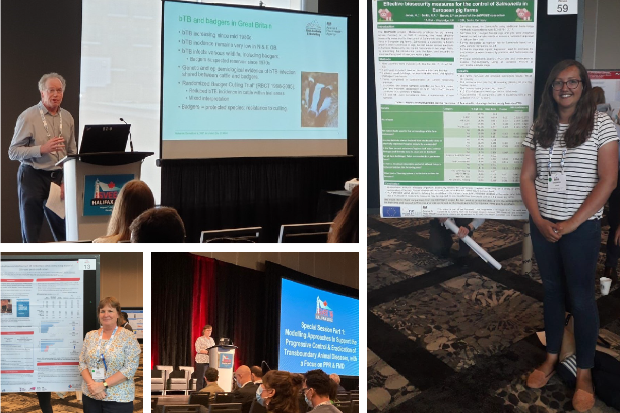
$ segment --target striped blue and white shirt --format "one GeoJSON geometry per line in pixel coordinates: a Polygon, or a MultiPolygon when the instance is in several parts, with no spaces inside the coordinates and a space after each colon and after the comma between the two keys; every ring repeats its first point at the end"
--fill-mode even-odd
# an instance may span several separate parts
{"type": "MultiPolygon", "coordinates": [[[[598,182],[598,150],[607,143],[619,140],[617,132],[609,116],[596,112],[593,130],[589,139],[577,148],[567,148],[564,139],[564,134],[569,124],[559,124],[551,161],[551,174],[562,172],[561,164],[562,154],[566,148],[564,160],[564,173],[566,177],[566,192],[548,192],[549,165],[549,148],[543,148],[539,145],[535,145],[533,139],[533,125],[524,141],[523,145],[535,150],[537,174],[535,182],[539,211],[544,218],[563,220],[570,219],[577,211],[598,182]]],[[[601,219],[603,211],[603,207],[588,219],[601,219]]]]}

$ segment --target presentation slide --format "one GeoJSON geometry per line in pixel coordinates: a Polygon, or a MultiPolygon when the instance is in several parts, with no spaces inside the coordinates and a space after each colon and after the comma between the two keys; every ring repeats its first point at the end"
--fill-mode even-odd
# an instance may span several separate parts
{"type": "Polygon", "coordinates": [[[282,278],[282,287],[279,356],[278,369],[299,373],[303,373],[315,369],[321,369],[328,374],[334,373],[346,376],[359,376],[359,300],[329,292],[282,278]]]}
{"type": "Polygon", "coordinates": [[[162,108],[161,119],[162,159],[315,155],[346,155],[347,121],[347,18],[269,9],[236,7],[164,1],[163,8],[162,74],[162,108]]]}
{"type": "Polygon", "coordinates": [[[84,270],[89,269],[94,260],[88,259],[78,259],[70,261],[2,261],[1,290],[1,300],[2,304],[0,336],[1,340],[1,392],[53,391],[70,391],[80,387],[82,379],[78,371],[78,362],[83,340],[84,270]]]}
{"type": "Polygon", "coordinates": [[[464,1],[425,0],[421,1],[372,1],[378,128],[381,217],[449,217],[511,219],[528,218],[521,199],[519,181],[523,153],[522,143],[533,121],[535,76],[537,0],[468,2],[464,1]]]}

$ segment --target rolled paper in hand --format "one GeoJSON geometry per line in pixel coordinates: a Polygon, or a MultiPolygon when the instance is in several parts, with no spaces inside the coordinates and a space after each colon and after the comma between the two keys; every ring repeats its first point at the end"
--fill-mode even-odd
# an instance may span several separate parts
{"type": "MultiPolygon", "coordinates": [[[[481,247],[470,237],[468,235],[461,239],[465,243],[484,261],[488,263],[494,267],[498,270],[501,269],[501,265],[489,254],[481,247]]],[[[452,219],[448,219],[444,222],[444,226],[449,229],[456,234],[458,234],[459,228],[452,219]]]]}

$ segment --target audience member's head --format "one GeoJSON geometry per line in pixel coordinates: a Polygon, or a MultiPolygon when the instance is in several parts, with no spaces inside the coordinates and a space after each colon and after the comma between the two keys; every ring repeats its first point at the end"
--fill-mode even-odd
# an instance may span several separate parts
{"type": "Polygon", "coordinates": [[[600,87],[596,86],[598,87],[593,87],[591,91],[595,105],[603,104],[606,103],[605,94],[604,90],[600,87]]]}
{"type": "Polygon", "coordinates": [[[257,392],[257,397],[263,400],[267,411],[278,413],[299,413],[298,395],[302,386],[303,376],[299,374],[295,374],[284,371],[271,370],[263,376],[263,382],[257,392]]]}
{"type": "Polygon", "coordinates": [[[251,372],[250,368],[246,365],[240,365],[242,366],[238,367],[234,374],[236,380],[239,387],[240,387],[244,386],[247,382],[251,381],[251,372]]]}
{"type": "Polygon", "coordinates": [[[180,243],[184,242],[185,236],[185,231],[183,222],[175,209],[167,207],[159,207],[150,209],[142,213],[134,220],[130,227],[132,243],[180,243]]]}
{"type": "Polygon", "coordinates": [[[207,383],[210,383],[217,382],[219,378],[219,372],[217,369],[213,368],[208,368],[206,371],[205,375],[207,383]]]}
{"type": "Polygon", "coordinates": [[[336,392],[336,384],[323,370],[318,369],[316,370],[311,370],[304,374],[305,381],[303,390],[306,401],[310,407],[314,407],[321,403],[335,398],[336,392]]]}
{"type": "Polygon", "coordinates": [[[340,383],[340,377],[335,373],[333,373],[329,375],[330,379],[332,379],[338,386],[340,383]]]}
{"type": "Polygon", "coordinates": [[[153,194],[147,184],[139,180],[131,180],[122,187],[115,202],[108,226],[106,237],[102,237],[98,240],[104,241],[108,238],[113,238],[117,241],[128,241],[131,235],[130,228],[131,223],[143,212],[155,206],[153,194]]]}
{"type": "Polygon", "coordinates": [[[251,369],[251,380],[254,382],[261,382],[262,380],[263,375],[262,368],[258,366],[252,366],[251,369]]]}
{"type": "Polygon", "coordinates": [[[122,311],[121,314],[121,319],[123,322],[124,323],[128,322],[128,314],[126,312],[122,311]]]}
{"type": "Polygon", "coordinates": [[[328,243],[355,243],[359,242],[359,207],[358,203],[359,199],[359,184],[353,190],[349,198],[342,209],[338,214],[334,220],[328,238],[328,243]]]}

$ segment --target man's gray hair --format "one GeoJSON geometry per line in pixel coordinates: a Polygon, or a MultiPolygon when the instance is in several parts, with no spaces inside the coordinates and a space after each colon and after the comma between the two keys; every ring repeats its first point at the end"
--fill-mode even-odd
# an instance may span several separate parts
{"type": "Polygon", "coordinates": [[[54,78],[55,78],[59,79],[62,85],[62,88],[63,92],[65,91],[66,83],[65,79],[60,75],[57,73],[54,72],[43,75],[39,81],[39,89],[41,92],[45,90],[47,80],[54,78]]]}

